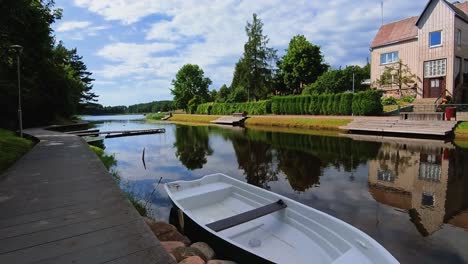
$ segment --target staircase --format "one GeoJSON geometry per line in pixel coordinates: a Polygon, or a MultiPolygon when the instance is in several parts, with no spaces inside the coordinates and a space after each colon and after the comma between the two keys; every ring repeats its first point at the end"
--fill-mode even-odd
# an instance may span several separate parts
{"type": "Polygon", "coordinates": [[[412,104],[413,106],[413,112],[435,112],[435,103],[436,99],[434,98],[421,98],[419,99],[415,99],[412,104]]]}

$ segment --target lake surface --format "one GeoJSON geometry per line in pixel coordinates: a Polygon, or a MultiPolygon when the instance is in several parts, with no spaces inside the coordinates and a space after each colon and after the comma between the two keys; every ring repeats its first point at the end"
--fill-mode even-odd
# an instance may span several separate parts
{"type": "Polygon", "coordinates": [[[126,116],[93,117],[97,127],[103,131],[109,130],[165,128],[167,133],[140,136],[105,139],[103,143],[108,154],[114,154],[118,162],[116,169],[122,177],[122,187],[136,194],[140,199],[147,200],[155,218],[168,220],[171,203],[161,184],[171,181],[196,179],[208,174],[220,172],[280,194],[339,218],[367,233],[385,247],[402,263],[468,263],[468,150],[457,148],[450,143],[411,139],[398,139],[363,136],[348,137],[307,135],[303,134],[210,126],[191,126],[166,123],[149,123],[144,121],[142,115],[126,116]],[[145,152],[145,167],[142,161],[143,148],[145,152]]]}

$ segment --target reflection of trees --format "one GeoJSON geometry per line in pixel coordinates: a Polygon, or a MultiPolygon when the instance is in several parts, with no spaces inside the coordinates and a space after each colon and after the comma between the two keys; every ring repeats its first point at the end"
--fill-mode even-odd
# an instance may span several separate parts
{"type": "Polygon", "coordinates": [[[397,178],[400,174],[405,174],[407,168],[413,166],[411,161],[418,162],[415,159],[415,155],[401,155],[400,152],[399,146],[391,146],[385,143],[380,149],[378,153],[376,158],[379,162],[381,169],[387,171],[392,171],[397,178]]]}
{"type": "Polygon", "coordinates": [[[192,170],[202,168],[207,161],[206,156],[214,153],[209,144],[208,127],[198,126],[177,126],[175,132],[175,142],[173,146],[177,148],[175,155],[187,169],[192,170]]]}
{"type": "Polygon", "coordinates": [[[305,153],[299,151],[289,150],[282,150],[278,152],[278,168],[286,174],[289,183],[294,190],[302,192],[305,191],[314,185],[319,183],[319,178],[322,173],[322,163],[320,159],[313,155],[305,153]]]}
{"type": "Polygon", "coordinates": [[[262,142],[252,140],[242,137],[233,137],[232,140],[233,145],[239,166],[239,168],[244,170],[244,174],[248,183],[268,189],[268,182],[273,181],[277,181],[277,176],[278,172],[275,168],[273,159],[274,155],[274,150],[270,145],[262,142]]]}

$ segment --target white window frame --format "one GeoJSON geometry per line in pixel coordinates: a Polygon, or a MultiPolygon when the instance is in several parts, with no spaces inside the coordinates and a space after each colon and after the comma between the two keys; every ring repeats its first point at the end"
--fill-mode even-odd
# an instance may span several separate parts
{"type": "Polygon", "coordinates": [[[442,45],[443,39],[443,35],[442,30],[437,30],[439,31],[435,31],[429,32],[429,47],[432,48],[441,47],[442,45]],[[431,34],[433,33],[437,33],[435,32],[440,32],[440,44],[432,45],[430,44],[432,43],[431,38],[431,34]]]}
{"type": "Polygon", "coordinates": [[[394,63],[398,62],[399,58],[399,52],[397,51],[392,51],[394,52],[389,52],[380,54],[380,65],[385,65],[394,63]],[[386,59],[385,62],[382,62],[382,56],[385,56],[386,59]]]}
{"type": "Polygon", "coordinates": [[[447,70],[447,59],[441,59],[437,60],[425,61],[423,65],[424,78],[433,78],[446,76],[447,70]]]}

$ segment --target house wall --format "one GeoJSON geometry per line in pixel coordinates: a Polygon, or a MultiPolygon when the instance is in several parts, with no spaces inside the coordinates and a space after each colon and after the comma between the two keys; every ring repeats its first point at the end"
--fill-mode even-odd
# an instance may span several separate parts
{"type": "Polygon", "coordinates": [[[438,1],[433,1],[420,19],[418,26],[419,54],[419,58],[420,62],[419,67],[420,76],[423,76],[423,72],[424,62],[427,61],[441,59],[447,59],[446,80],[446,89],[453,94],[453,88],[454,62],[454,29],[455,17],[454,13],[445,2],[440,0],[438,1]],[[430,48],[429,41],[429,32],[438,31],[442,30],[442,46],[433,48],[430,48]]]}
{"type": "MultiPolygon", "coordinates": [[[[455,56],[462,58],[462,63],[461,72],[463,73],[464,69],[464,65],[463,60],[466,59],[468,60],[468,23],[464,21],[457,17],[455,17],[454,35],[459,28],[462,32],[462,37],[461,46],[458,46],[455,40],[455,34],[454,37],[454,46],[455,56]]],[[[463,85],[464,80],[463,79],[463,74],[462,74],[461,82],[459,86],[455,88],[455,92],[454,96],[457,101],[467,103],[468,101],[468,87],[463,85]]],[[[455,59],[454,61],[454,68],[455,70],[455,59]]],[[[454,78],[456,77],[454,71],[454,78]]]]}
{"type": "MultiPolygon", "coordinates": [[[[408,41],[376,48],[372,50],[371,55],[371,82],[375,82],[381,75],[385,69],[385,66],[390,66],[393,64],[380,65],[380,56],[385,53],[397,51],[399,52],[399,59],[410,68],[412,73],[416,74],[418,77],[422,75],[417,71],[419,67],[418,66],[419,61],[418,59],[419,55],[418,46],[418,39],[408,41]]],[[[422,78],[418,78],[417,87],[422,87],[422,78]]]]}

